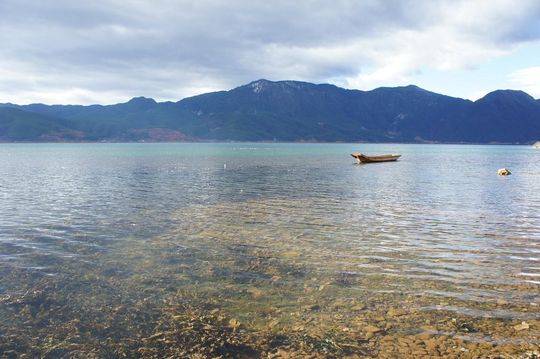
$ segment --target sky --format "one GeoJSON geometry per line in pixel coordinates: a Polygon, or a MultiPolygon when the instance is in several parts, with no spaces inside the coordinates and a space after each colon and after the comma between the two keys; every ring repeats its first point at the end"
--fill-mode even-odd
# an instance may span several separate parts
{"type": "Polygon", "coordinates": [[[540,99],[540,0],[466,0],[395,1],[301,0],[297,1],[217,0],[100,0],[86,1],[0,0],[0,102],[63,104],[119,103],[137,96],[151,97],[160,101],[174,101],[205,92],[229,89],[262,78],[273,80],[298,80],[319,83],[331,83],[345,88],[367,90],[383,86],[416,85],[435,92],[475,100],[496,89],[520,89],[540,99]]]}

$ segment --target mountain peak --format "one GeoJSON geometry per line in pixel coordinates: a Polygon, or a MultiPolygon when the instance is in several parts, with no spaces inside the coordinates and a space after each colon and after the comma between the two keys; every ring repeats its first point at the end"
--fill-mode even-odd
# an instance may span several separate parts
{"type": "Polygon", "coordinates": [[[251,89],[255,93],[260,93],[268,89],[273,88],[285,90],[301,89],[311,87],[318,86],[311,83],[299,81],[289,80],[276,81],[272,81],[264,79],[260,79],[240,87],[247,87],[251,89]]]}
{"type": "Polygon", "coordinates": [[[138,97],[134,97],[127,102],[129,104],[155,104],[157,103],[154,99],[145,97],[144,96],[140,96],[138,97]]]}
{"type": "Polygon", "coordinates": [[[413,92],[432,93],[434,93],[430,91],[413,84],[409,84],[409,85],[402,86],[398,86],[397,88],[413,92]]]}
{"type": "Polygon", "coordinates": [[[262,78],[257,80],[256,80],[249,83],[248,85],[263,84],[269,84],[275,82],[270,80],[269,80],[262,78]]]}
{"type": "Polygon", "coordinates": [[[424,89],[423,89],[416,85],[410,84],[411,85],[398,86],[394,87],[386,86],[379,87],[375,89],[374,90],[374,91],[379,90],[388,90],[392,91],[399,90],[405,90],[424,91],[428,91],[424,89]]]}
{"type": "Polygon", "coordinates": [[[259,79],[248,84],[247,86],[251,88],[252,88],[253,92],[258,93],[259,93],[265,90],[265,88],[266,88],[274,82],[264,79],[259,79]]]}
{"type": "Polygon", "coordinates": [[[482,98],[476,101],[479,102],[496,102],[504,100],[506,101],[510,100],[511,101],[523,103],[536,103],[536,100],[531,96],[525,92],[520,90],[514,90],[507,89],[503,90],[496,90],[489,93],[482,98]]]}

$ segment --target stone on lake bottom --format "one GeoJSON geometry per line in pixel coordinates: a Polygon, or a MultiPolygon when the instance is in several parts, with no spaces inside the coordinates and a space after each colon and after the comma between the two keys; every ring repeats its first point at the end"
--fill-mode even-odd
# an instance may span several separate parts
{"type": "Polygon", "coordinates": [[[523,322],[519,324],[514,326],[514,328],[516,331],[520,331],[524,330],[529,329],[529,324],[525,322],[523,322]]]}

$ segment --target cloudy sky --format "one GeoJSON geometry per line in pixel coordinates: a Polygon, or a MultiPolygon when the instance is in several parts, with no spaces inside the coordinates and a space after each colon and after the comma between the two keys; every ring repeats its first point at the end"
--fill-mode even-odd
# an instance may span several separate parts
{"type": "Polygon", "coordinates": [[[0,0],[0,102],[31,103],[118,103],[135,96],[146,96],[161,100],[176,100],[199,93],[230,88],[261,78],[274,80],[287,79],[332,83],[343,87],[367,90],[382,86],[414,84],[433,91],[460,97],[476,99],[497,88],[524,89],[536,98],[540,98],[540,0],[368,1],[334,0],[330,1],[184,0],[105,0],[83,1],[59,0],[0,0]]]}

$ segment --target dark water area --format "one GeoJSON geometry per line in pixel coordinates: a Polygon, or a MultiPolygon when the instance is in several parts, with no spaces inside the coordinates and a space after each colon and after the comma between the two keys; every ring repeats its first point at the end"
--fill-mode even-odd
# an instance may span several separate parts
{"type": "Polygon", "coordinates": [[[224,144],[0,144],[0,353],[7,357],[287,357],[390,357],[477,356],[535,357],[540,344],[540,151],[524,146],[420,145],[382,144],[294,144],[232,143],[224,144]],[[359,150],[366,153],[401,153],[403,158],[394,163],[355,165],[349,154],[359,150]],[[500,167],[510,168],[513,174],[505,178],[496,174],[500,167]]]}

